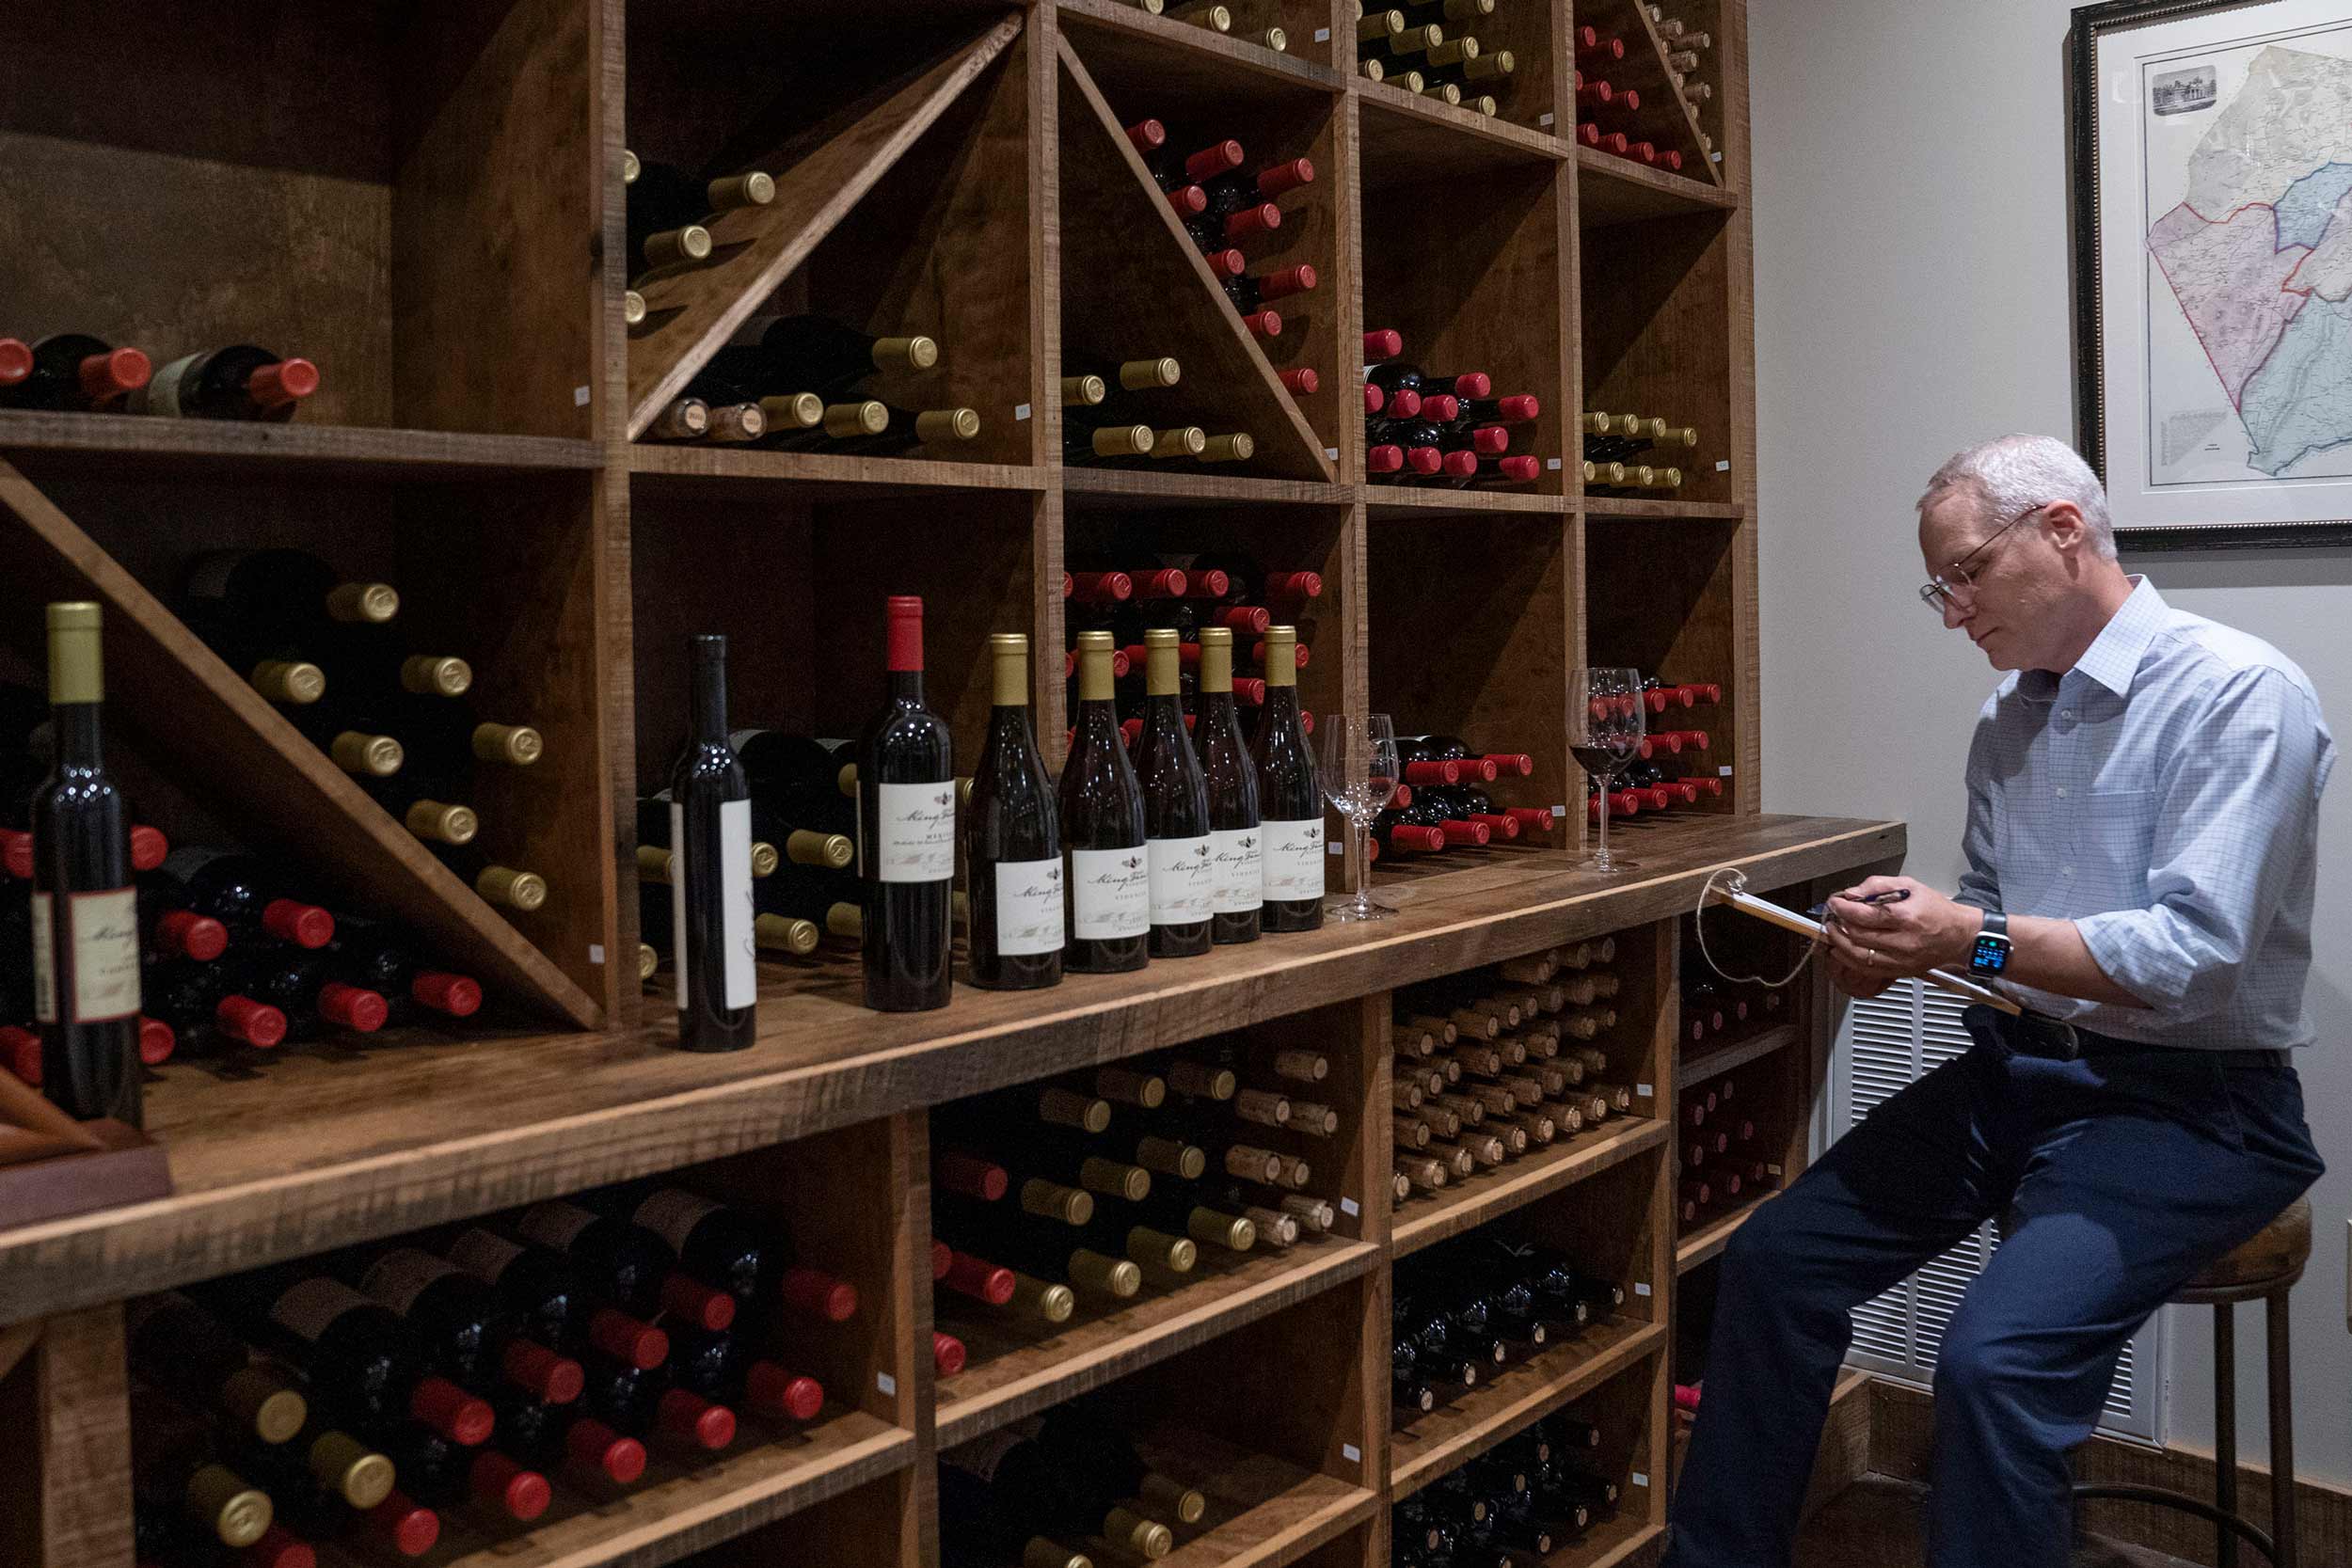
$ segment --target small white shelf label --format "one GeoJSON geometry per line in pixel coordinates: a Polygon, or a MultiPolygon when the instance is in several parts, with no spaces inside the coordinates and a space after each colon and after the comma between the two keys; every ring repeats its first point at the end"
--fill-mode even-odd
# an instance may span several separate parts
{"type": "Polygon", "coordinates": [[[1560,470],[1563,466],[1563,459],[1556,457],[1547,459],[1547,469],[1554,471],[1560,470]]]}
{"type": "Polygon", "coordinates": [[[1566,806],[1563,804],[1555,804],[1550,808],[1553,817],[1558,818],[1564,818],[1568,815],[1566,806]]]}
{"type": "Polygon", "coordinates": [[[1013,413],[1016,422],[1028,420],[1032,415],[1032,406],[1028,404],[1025,403],[1015,406],[1013,413]]]}
{"type": "Polygon", "coordinates": [[[1555,116],[1551,113],[1548,112],[1539,116],[1538,124],[1545,127],[1549,127],[1555,123],[1555,116]]]}
{"type": "Polygon", "coordinates": [[[1315,42],[1327,42],[1331,36],[1329,28],[1317,28],[1313,36],[1315,42]]]}
{"type": "Polygon", "coordinates": [[[583,385],[576,388],[574,394],[576,406],[588,406],[592,395],[590,387],[583,385]]]}
{"type": "Polygon", "coordinates": [[[1733,773],[1733,769],[1730,766],[1726,765],[1719,768],[1719,776],[1724,777],[1730,777],[1733,773]]]}
{"type": "Polygon", "coordinates": [[[602,966],[605,961],[605,956],[602,944],[598,943],[591,943],[588,950],[589,959],[592,966],[602,966]]]}
{"type": "Polygon", "coordinates": [[[1731,466],[1728,460],[1718,460],[1715,465],[1715,471],[1722,472],[1729,472],[1731,466]]]}
{"type": "Polygon", "coordinates": [[[1339,450],[1335,447],[1327,447],[1323,450],[1327,459],[1336,461],[1340,455],[1339,450]]]}
{"type": "Polygon", "coordinates": [[[897,1387],[895,1377],[886,1371],[877,1372],[876,1382],[879,1391],[885,1395],[894,1395],[897,1387]]]}
{"type": "Polygon", "coordinates": [[[1654,1098],[1654,1090],[1652,1085],[1645,1083],[1635,1085],[1635,1093],[1638,1098],[1647,1099],[1654,1098]]]}
{"type": "Polygon", "coordinates": [[[1647,1475],[1643,1472],[1633,1472],[1629,1478],[1631,1484],[1637,1487],[1647,1488],[1649,1481],[1647,1475]]]}
{"type": "Polygon", "coordinates": [[[1361,1463],[1361,1451],[1358,1447],[1352,1444],[1343,1443],[1342,1450],[1343,1458],[1351,1463],[1361,1463]]]}
{"type": "Polygon", "coordinates": [[[1327,854],[1335,857],[1344,855],[1344,845],[1343,841],[1334,840],[1327,843],[1327,854]]]}
{"type": "Polygon", "coordinates": [[[1634,1286],[1634,1292],[1637,1297],[1648,1297],[1652,1293],[1650,1285],[1645,1282],[1637,1282],[1634,1286]]]}
{"type": "Polygon", "coordinates": [[[1340,1211],[1344,1214],[1350,1217],[1356,1217],[1360,1212],[1359,1206],[1354,1199],[1343,1196],[1340,1200],[1339,1205],[1340,1211]]]}

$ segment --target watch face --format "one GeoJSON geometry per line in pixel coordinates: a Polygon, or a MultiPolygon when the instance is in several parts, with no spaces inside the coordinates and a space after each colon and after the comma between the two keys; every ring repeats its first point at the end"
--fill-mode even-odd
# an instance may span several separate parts
{"type": "Polygon", "coordinates": [[[1976,940],[1972,954],[1970,968],[1972,972],[1979,974],[1997,974],[2005,969],[2010,947],[2010,940],[1999,936],[1980,934],[1976,940]]]}

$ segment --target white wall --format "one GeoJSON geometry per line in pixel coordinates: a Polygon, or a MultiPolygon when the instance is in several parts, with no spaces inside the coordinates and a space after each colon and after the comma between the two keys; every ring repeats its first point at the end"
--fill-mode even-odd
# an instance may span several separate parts
{"type": "MultiPolygon", "coordinates": [[[[1930,473],[1957,448],[2011,430],[2074,436],[2065,92],[2066,0],[1752,0],[1759,420],[1765,810],[1895,817],[1909,822],[1912,874],[1951,886],[1964,806],[1961,775],[1971,721],[1997,676],[1960,634],[1945,632],[1914,595],[1922,575],[1911,507],[1930,473]]],[[[2317,1247],[2294,1303],[2297,1470],[2309,1477],[2352,1482],[2352,1343],[2345,1325],[2345,1216],[2352,1207],[2352,772],[2326,801],[2312,1005],[2322,1042],[2299,1059],[2312,1124],[2330,1171],[2313,1190],[2317,1247]]],[[[2344,749],[2352,745],[2352,552],[2134,559],[2174,604],[2270,639],[2310,673],[2344,749]]],[[[2211,1313],[2174,1308],[2170,1437],[2177,1446],[2211,1449],[2211,1313]]],[[[2241,1452],[2263,1457],[2260,1316],[2240,1310],[2241,1452]]]]}

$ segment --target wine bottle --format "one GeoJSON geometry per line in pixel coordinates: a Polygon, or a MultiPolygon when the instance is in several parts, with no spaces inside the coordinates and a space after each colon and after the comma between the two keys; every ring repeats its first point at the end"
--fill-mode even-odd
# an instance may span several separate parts
{"type": "Polygon", "coordinates": [[[1232,692],[1232,658],[1233,632],[1226,626],[1202,628],[1196,738],[1208,797],[1213,871],[1211,935],[1216,944],[1237,944],[1259,940],[1264,879],[1256,768],[1242,732],[1232,692]]]}
{"type": "Polygon", "coordinates": [[[228,1466],[214,1436],[199,1415],[150,1389],[134,1392],[131,1409],[131,1457],[135,1499],[142,1511],[190,1522],[201,1536],[235,1551],[254,1545],[269,1528],[275,1515],[270,1497],[228,1466]]]}
{"type": "Polygon", "coordinates": [[[1276,625],[1266,631],[1266,693],[1253,749],[1262,821],[1264,895],[1262,917],[1264,930],[1278,932],[1308,930],[1322,927],[1326,850],[1321,796],[1315,755],[1304,729],[1297,697],[1295,627],[1276,625]]]}
{"type": "Polygon", "coordinates": [[[501,1450],[547,1466],[562,1465],[568,1479],[598,1493],[632,1483],[642,1476],[647,1461],[644,1446],[587,1412],[582,1403],[558,1404],[532,1401],[512,1390],[502,1392],[495,1407],[501,1450]]]}
{"type": "MultiPolygon", "coordinates": [[[[675,166],[650,161],[643,163],[638,179],[627,184],[627,244],[633,269],[642,270],[657,264],[649,250],[671,261],[680,258],[681,245],[674,236],[717,213],[769,204],[776,195],[771,176],[757,172],[701,182],[675,166]]],[[[705,230],[704,255],[709,247],[705,230]]]]}
{"type": "Polygon", "coordinates": [[[669,790],[672,941],[680,1046],[691,1051],[717,1052],[747,1049],[755,1037],[756,983],[752,930],[752,809],[748,782],[727,741],[724,637],[699,634],[691,639],[690,737],[671,771],[669,790]]]}
{"type": "Polygon", "coordinates": [[[493,1288],[517,1317],[520,1331],[533,1341],[573,1354],[593,1350],[629,1365],[660,1366],[670,1353],[666,1332],[601,1301],[585,1275],[562,1253],[474,1226],[453,1238],[446,1250],[450,1260],[493,1288]]]}
{"type": "Polygon", "coordinates": [[[223,1429],[241,1439],[274,1445],[290,1441],[308,1422],[309,1402],[290,1380],[252,1357],[246,1345],[214,1316],[182,1294],[168,1291],[132,1299],[126,1307],[126,1350],[131,1371],[141,1381],[223,1422],[223,1429]]]}
{"type": "Polygon", "coordinates": [[[430,1433],[411,1431],[393,1440],[390,1453],[403,1492],[441,1511],[454,1511],[470,1505],[480,1508],[486,1518],[500,1522],[530,1523],[542,1515],[552,1501],[552,1491],[545,1476],[499,1450],[467,1449],[430,1433]]]}
{"type": "Polygon", "coordinates": [[[1002,1568],[1017,1563],[1022,1568],[1094,1568],[1090,1558],[1043,1535],[1037,1498],[1009,1484],[999,1487],[990,1483],[1000,1468],[984,1458],[999,1445],[985,1440],[969,1450],[953,1450],[942,1459],[938,1473],[942,1561],[946,1568],[1002,1568]]]}
{"type": "Polygon", "coordinates": [[[877,372],[907,372],[931,369],[939,362],[939,345],[930,338],[917,335],[877,337],[824,315],[754,316],[742,324],[728,345],[719,350],[709,362],[711,372],[763,393],[813,392],[829,400],[877,372]]]}
{"type": "Polygon", "coordinates": [[[888,455],[919,447],[929,448],[931,456],[954,456],[955,449],[978,438],[981,427],[978,413],[968,406],[917,411],[886,405],[883,429],[842,444],[839,451],[858,455],[888,455]]]}
{"type": "Polygon", "coordinates": [[[736,1331],[691,1331],[681,1337],[676,1354],[665,1367],[675,1386],[731,1408],[739,1406],[772,1418],[802,1422],[813,1420],[822,1410],[825,1393],[816,1378],[794,1372],[777,1362],[755,1355],[743,1334],[736,1331]]]}
{"type": "Polygon", "coordinates": [[[732,1445],[739,1426],[731,1409],[681,1387],[671,1386],[664,1370],[604,1364],[591,1370],[584,1402],[596,1417],[615,1430],[641,1439],[654,1435],[691,1450],[716,1452],[732,1445]]]}
{"type": "MultiPolygon", "coordinates": [[[[335,1273],[405,1323],[430,1361],[453,1379],[478,1385],[516,1334],[512,1311],[486,1283],[434,1254],[416,1247],[404,1246],[340,1259],[335,1273]]],[[[579,1370],[575,1363],[569,1379],[576,1394],[579,1370]]]]}
{"type": "Polygon", "coordinates": [[[0,365],[14,372],[0,380],[0,407],[100,412],[120,411],[125,399],[147,385],[152,370],[148,356],[135,348],[114,347],[98,339],[81,334],[59,334],[37,341],[28,348],[17,340],[7,340],[8,348],[0,350],[0,365]]]}
{"type": "Polygon", "coordinates": [[[1088,466],[1150,457],[1156,438],[1153,430],[1146,423],[1089,425],[1073,417],[1066,421],[1064,463],[1070,466],[1088,466]]]}
{"type": "Polygon", "coordinates": [[[102,735],[101,609],[95,602],[51,603],[46,611],[54,766],[29,804],[34,861],[30,911],[34,1008],[42,1042],[41,1086],[46,1097],[78,1120],[110,1117],[136,1127],[142,1122],[138,1041],[141,997],[136,887],[133,884],[126,804],[105,768],[102,735]]]}
{"type": "Polygon", "coordinates": [[[602,1212],[575,1201],[549,1201],[526,1210],[513,1222],[516,1238],[564,1255],[596,1294],[633,1318],[646,1319],[658,1311],[675,1311],[691,1322],[714,1316],[714,1289],[678,1272],[675,1254],[660,1235],[624,1214],[602,1212]]]}
{"type": "Polygon", "coordinates": [[[1140,789],[1119,733],[1111,668],[1112,638],[1107,630],[1080,633],[1080,689],[1076,731],[1058,785],[1058,811],[1070,898],[1070,938],[1064,967],[1079,973],[1114,973],[1141,969],[1149,959],[1150,901],[1143,803],[1140,789]]]}
{"type": "Polygon", "coordinates": [[[921,598],[892,595],[886,605],[888,701],[861,738],[858,755],[861,870],[865,892],[863,953],[866,1005],[878,1010],[905,1011],[942,1007],[950,1001],[951,900],[956,842],[952,749],[947,728],[925,705],[921,598]]]}
{"type": "Polygon", "coordinates": [[[970,909],[968,973],[972,983],[984,989],[1030,990],[1059,984],[1065,939],[1063,862],[1053,783],[1039,752],[1028,710],[1029,648],[1025,634],[992,635],[993,699],[990,726],[977,764],[962,832],[970,909]]]}
{"type": "MultiPolygon", "coordinates": [[[[757,1227],[742,1213],[681,1188],[653,1185],[611,1189],[589,1197],[590,1205],[661,1239],[677,1258],[683,1277],[674,1277],[664,1288],[669,1310],[706,1293],[689,1290],[690,1281],[748,1307],[770,1296],[829,1322],[847,1322],[857,1311],[858,1294],[852,1284],[798,1260],[788,1233],[780,1222],[757,1227]]],[[[698,1307],[692,1315],[707,1330],[725,1330],[734,1316],[698,1307]]]]}
{"type": "Polygon", "coordinates": [[[284,357],[252,344],[237,344],[183,356],[160,366],[147,383],[129,395],[129,412],[159,417],[282,422],[292,420],[303,401],[317,392],[322,379],[315,364],[302,357],[284,357]]]}
{"type": "Polygon", "coordinates": [[[1216,869],[1210,836],[1208,798],[1200,766],[1184,725],[1178,688],[1178,632],[1163,628],[1147,631],[1147,700],[1144,727],[1131,757],[1143,798],[1151,912],[1150,953],[1158,958],[1197,956],[1208,952],[1216,869]]]}
{"type": "Polygon", "coordinates": [[[381,993],[332,978],[332,961],[326,955],[297,949],[255,946],[245,949],[219,967],[221,982],[244,995],[276,1009],[284,1018],[283,1039],[307,1039],[318,1037],[327,1026],[358,1034],[370,1034],[381,1029],[389,1019],[389,1003],[381,993]]]}

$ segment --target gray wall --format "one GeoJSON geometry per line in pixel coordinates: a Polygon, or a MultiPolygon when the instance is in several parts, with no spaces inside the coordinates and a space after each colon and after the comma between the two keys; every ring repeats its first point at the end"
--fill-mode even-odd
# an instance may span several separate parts
{"type": "MultiPolygon", "coordinates": [[[[1961,634],[1944,631],[1914,596],[1923,574],[1911,508],[1929,473],[1957,448],[2010,430],[2074,436],[2064,91],[2065,0],[1752,0],[1760,470],[1764,809],[1903,818],[1911,827],[1911,873],[1948,888],[1956,876],[1964,803],[1960,776],[1972,719],[1997,676],[1961,634]]],[[[2352,1208],[2352,772],[2344,774],[2325,804],[2316,964],[2309,991],[2322,1042],[2300,1060],[2312,1127],[2330,1171],[2312,1193],[2319,1228],[2312,1268],[2295,1294],[2297,1469],[2308,1477],[2352,1481],[2352,1344],[2345,1326],[2345,1217],[2352,1208]]],[[[2309,671],[2343,745],[2352,746],[2352,554],[2126,558],[2179,606],[2266,637],[2309,671]]],[[[2211,1314],[2174,1308],[2170,1433],[2175,1446],[2211,1449],[2211,1314]]],[[[2240,1311],[2243,1453],[2262,1457],[2259,1318],[2240,1311]]]]}

